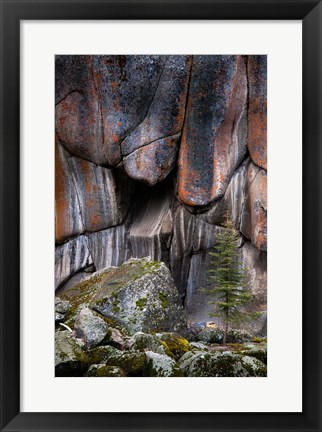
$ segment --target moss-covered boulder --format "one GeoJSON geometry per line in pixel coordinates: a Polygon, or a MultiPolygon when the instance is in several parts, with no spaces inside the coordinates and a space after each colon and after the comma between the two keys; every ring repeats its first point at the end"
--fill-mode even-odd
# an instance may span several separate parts
{"type": "Polygon", "coordinates": [[[267,344],[265,343],[261,343],[257,344],[245,344],[242,349],[238,351],[239,354],[254,357],[266,364],[267,364],[267,344]]]}
{"type": "Polygon", "coordinates": [[[209,346],[201,342],[191,342],[190,344],[191,350],[202,351],[210,351],[210,350],[209,346]]]}
{"type": "Polygon", "coordinates": [[[121,355],[122,353],[121,351],[116,348],[112,346],[106,345],[108,346],[99,346],[91,350],[86,352],[87,357],[89,360],[90,364],[106,364],[108,358],[112,356],[113,355],[121,355]]]}
{"type": "Polygon", "coordinates": [[[94,364],[93,366],[92,364],[84,376],[89,377],[124,377],[126,376],[123,370],[120,368],[116,366],[109,366],[101,364],[94,364]]]}
{"type": "Polygon", "coordinates": [[[133,351],[123,352],[119,351],[112,354],[105,360],[105,364],[107,365],[120,367],[125,373],[128,376],[144,376],[144,372],[146,363],[146,358],[144,353],[140,352],[131,352],[133,351]]]}
{"type": "Polygon", "coordinates": [[[153,335],[141,332],[137,332],[128,340],[127,344],[127,348],[132,350],[144,352],[145,351],[151,351],[156,352],[160,346],[161,344],[161,339],[155,335],[153,335]]]}
{"type": "MultiPolygon", "coordinates": [[[[206,326],[197,336],[198,341],[209,343],[222,343],[224,334],[224,330],[221,328],[213,326],[206,326]]],[[[251,341],[253,337],[251,334],[244,330],[236,329],[229,329],[227,336],[227,343],[236,343],[240,344],[251,341]]]]}
{"type": "Polygon", "coordinates": [[[253,335],[252,335],[248,332],[244,330],[238,329],[230,329],[227,336],[227,342],[230,343],[237,343],[241,344],[246,342],[250,342],[253,338],[253,335]]]}
{"type": "Polygon", "coordinates": [[[184,372],[186,376],[191,377],[263,377],[267,375],[266,365],[254,357],[244,356],[229,352],[215,352],[211,353],[202,351],[197,352],[190,352],[184,355],[179,361],[179,366],[184,372]]]}
{"type": "Polygon", "coordinates": [[[105,316],[116,321],[126,328],[132,334],[139,331],[147,333],[161,331],[176,331],[180,332],[186,330],[186,316],[177,291],[169,270],[163,262],[153,261],[148,258],[137,259],[133,258],[116,268],[111,267],[99,272],[94,273],[91,277],[62,293],[61,298],[69,301],[72,305],[69,315],[70,320],[78,308],[85,305],[105,316]]]}
{"type": "Polygon", "coordinates": [[[86,371],[90,365],[90,361],[86,354],[82,349],[78,342],[73,336],[71,332],[67,331],[59,331],[55,333],[55,377],[63,377],[82,376],[86,371]]]}
{"type": "Polygon", "coordinates": [[[182,377],[184,376],[183,372],[176,363],[173,359],[166,355],[159,354],[148,350],[145,354],[147,359],[146,366],[145,376],[152,377],[182,377]]]}
{"type": "Polygon", "coordinates": [[[177,333],[171,332],[166,332],[164,333],[158,333],[156,334],[161,340],[167,354],[177,360],[181,357],[186,353],[191,350],[191,346],[187,339],[183,338],[182,336],[177,333]]]}
{"type": "Polygon", "coordinates": [[[71,306],[70,302],[61,300],[59,297],[55,297],[55,323],[59,323],[64,321],[65,319],[66,314],[70,308],[71,306]]]}
{"type": "Polygon", "coordinates": [[[63,314],[66,314],[70,308],[71,306],[70,302],[69,301],[65,301],[56,296],[55,299],[55,312],[63,314]]]}
{"type": "Polygon", "coordinates": [[[75,337],[81,340],[84,345],[85,349],[89,349],[93,348],[101,343],[106,336],[108,331],[108,327],[105,321],[95,312],[88,308],[82,308],[75,319],[74,330],[75,337]]]}
{"type": "Polygon", "coordinates": [[[201,330],[197,336],[198,341],[209,343],[222,343],[224,333],[222,329],[215,327],[206,327],[202,330],[201,330]]]}

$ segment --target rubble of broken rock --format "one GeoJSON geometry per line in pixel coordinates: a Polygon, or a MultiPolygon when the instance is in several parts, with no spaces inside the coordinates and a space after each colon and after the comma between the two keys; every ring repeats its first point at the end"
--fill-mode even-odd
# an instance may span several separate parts
{"type": "Polygon", "coordinates": [[[57,377],[214,377],[266,377],[267,351],[266,341],[241,330],[230,330],[227,345],[222,347],[222,330],[206,323],[188,325],[184,309],[169,270],[164,263],[146,258],[129,260],[119,267],[110,267],[92,274],[77,284],[58,294],[55,299],[55,373],[57,377]]]}

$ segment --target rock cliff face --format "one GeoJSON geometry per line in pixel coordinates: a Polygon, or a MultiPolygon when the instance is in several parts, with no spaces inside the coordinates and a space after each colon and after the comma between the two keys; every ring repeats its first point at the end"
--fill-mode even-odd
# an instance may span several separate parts
{"type": "Polygon", "coordinates": [[[169,268],[187,312],[189,320],[208,320],[208,298],[198,290],[208,284],[207,273],[211,264],[209,252],[213,246],[227,213],[240,233],[239,253],[241,259],[250,270],[251,287],[256,297],[253,308],[264,312],[266,308],[267,194],[266,128],[266,56],[56,56],[56,276],[55,287],[61,290],[70,278],[92,265],[97,270],[110,266],[117,266],[129,259],[149,256],[154,260],[163,261],[169,268]]]}

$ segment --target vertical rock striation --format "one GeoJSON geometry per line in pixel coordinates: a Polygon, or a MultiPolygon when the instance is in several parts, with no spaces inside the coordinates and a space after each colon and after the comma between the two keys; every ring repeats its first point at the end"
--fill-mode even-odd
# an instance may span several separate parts
{"type": "Polygon", "coordinates": [[[267,56],[259,55],[248,56],[247,68],[249,87],[248,127],[248,148],[253,162],[263,169],[267,170],[267,56]]]}
{"type": "Polygon", "coordinates": [[[178,190],[179,199],[184,203],[193,206],[204,206],[223,195],[230,177],[245,155],[247,142],[247,119],[246,115],[247,97],[247,82],[245,60],[242,56],[194,56],[193,60],[191,78],[185,123],[183,131],[179,157],[178,190]]]}

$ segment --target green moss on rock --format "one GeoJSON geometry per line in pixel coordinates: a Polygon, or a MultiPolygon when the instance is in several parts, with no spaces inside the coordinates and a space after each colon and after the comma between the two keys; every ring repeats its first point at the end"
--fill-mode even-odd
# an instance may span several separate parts
{"type": "Polygon", "coordinates": [[[101,364],[95,364],[90,367],[85,375],[87,377],[124,377],[126,376],[124,371],[120,368],[116,366],[109,366],[101,364]]]}
{"type": "Polygon", "coordinates": [[[191,346],[187,339],[184,338],[180,335],[176,333],[172,332],[167,332],[163,333],[157,333],[157,336],[162,340],[162,344],[165,348],[167,355],[173,356],[177,361],[181,357],[186,353],[191,350],[191,346]]]}

